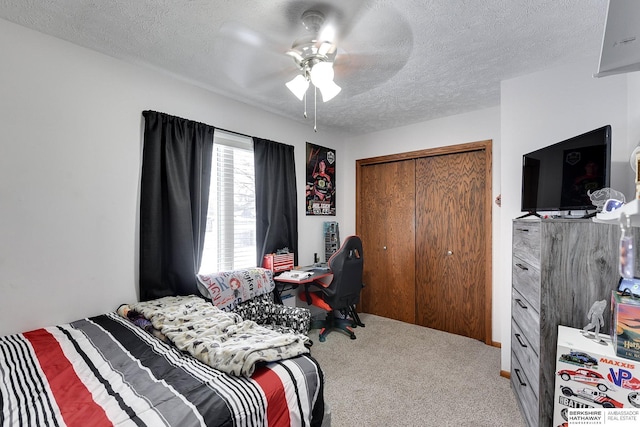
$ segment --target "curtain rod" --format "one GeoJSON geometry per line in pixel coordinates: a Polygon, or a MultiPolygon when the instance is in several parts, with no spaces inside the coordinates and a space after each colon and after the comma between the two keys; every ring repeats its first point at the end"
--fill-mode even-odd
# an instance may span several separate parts
{"type": "Polygon", "coordinates": [[[222,128],[216,127],[214,126],[215,129],[236,135],[250,138],[254,138],[253,136],[245,134],[238,132],[233,131],[222,128]]]}
{"type": "Polygon", "coordinates": [[[248,137],[249,138],[253,138],[253,136],[229,130],[202,122],[198,122],[194,120],[181,117],[170,114],[163,112],[152,110],[143,110],[143,115],[148,112],[153,113],[161,114],[166,116],[178,118],[178,119],[190,121],[196,123],[200,123],[218,130],[234,134],[240,136],[248,137]]]}
{"type": "MultiPolygon", "coordinates": [[[[218,130],[226,132],[240,136],[250,138],[256,138],[265,139],[263,138],[257,137],[234,131],[233,131],[219,127],[214,126],[206,123],[201,122],[197,122],[206,125],[218,130]]],[[[187,120],[192,122],[196,122],[196,121],[189,119],[184,118],[166,113],[152,110],[145,110],[144,109],[143,114],[146,112],[151,112],[161,114],[168,116],[175,117],[183,120],[187,120]]]]}

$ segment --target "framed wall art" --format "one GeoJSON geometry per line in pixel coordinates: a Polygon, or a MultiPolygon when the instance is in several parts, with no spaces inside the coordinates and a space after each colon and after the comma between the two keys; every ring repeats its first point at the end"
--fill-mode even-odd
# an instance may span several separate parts
{"type": "Polygon", "coordinates": [[[334,216],[336,213],[335,201],[336,187],[335,177],[336,161],[336,155],[335,150],[323,147],[307,142],[306,147],[306,215],[319,215],[334,216]]]}

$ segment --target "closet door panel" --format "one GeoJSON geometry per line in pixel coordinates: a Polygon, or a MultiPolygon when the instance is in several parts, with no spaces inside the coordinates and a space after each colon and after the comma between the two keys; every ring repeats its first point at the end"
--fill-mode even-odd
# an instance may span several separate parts
{"type": "Polygon", "coordinates": [[[416,323],[425,326],[485,341],[486,336],[485,311],[486,246],[487,242],[484,234],[485,212],[482,208],[484,202],[486,181],[485,153],[481,150],[425,157],[416,160],[416,260],[416,323]]]}
{"type": "Polygon", "coordinates": [[[415,322],[415,163],[414,159],[394,162],[369,165],[362,168],[362,183],[360,195],[362,224],[360,234],[362,238],[365,264],[364,275],[365,286],[361,295],[362,311],[381,316],[411,323],[415,322]]]}

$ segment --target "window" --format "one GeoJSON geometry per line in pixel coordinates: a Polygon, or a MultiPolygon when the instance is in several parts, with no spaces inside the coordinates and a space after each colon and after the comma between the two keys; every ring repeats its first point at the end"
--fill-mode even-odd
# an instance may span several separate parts
{"type": "Polygon", "coordinates": [[[251,138],[216,130],[214,136],[212,167],[207,222],[203,255],[200,270],[202,274],[256,266],[256,221],[254,164],[253,143],[251,138]]]}

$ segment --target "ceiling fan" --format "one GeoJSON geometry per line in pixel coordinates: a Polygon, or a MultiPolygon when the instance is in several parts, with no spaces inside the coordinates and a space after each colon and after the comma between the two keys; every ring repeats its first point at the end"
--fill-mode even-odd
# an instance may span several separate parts
{"type": "Polygon", "coordinates": [[[237,20],[227,21],[220,28],[216,42],[215,54],[220,60],[221,70],[237,87],[229,89],[254,102],[269,104],[278,103],[288,110],[289,96],[283,94],[290,91],[305,104],[304,117],[306,118],[307,94],[312,87],[314,104],[319,95],[324,103],[341,94],[335,108],[353,101],[353,97],[383,84],[405,66],[413,47],[413,34],[407,20],[388,2],[379,3],[368,0],[284,0],[273,3],[267,15],[240,14],[237,20]]]}
{"type": "Polygon", "coordinates": [[[306,10],[301,17],[303,25],[309,34],[295,41],[290,49],[285,53],[293,58],[300,72],[297,76],[285,84],[298,99],[303,100],[311,82],[321,93],[324,102],[331,101],[342,89],[333,81],[334,77],[333,62],[336,55],[337,47],[334,43],[335,29],[330,26],[324,27],[325,17],[322,12],[315,10],[306,10]]]}

